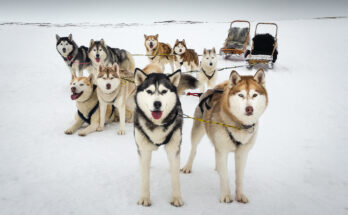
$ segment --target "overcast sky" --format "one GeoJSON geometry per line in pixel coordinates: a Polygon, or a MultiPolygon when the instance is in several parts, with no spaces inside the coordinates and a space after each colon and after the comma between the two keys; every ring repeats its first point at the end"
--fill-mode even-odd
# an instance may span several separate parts
{"type": "Polygon", "coordinates": [[[322,16],[348,16],[348,0],[336,0],[330,1],[316,0],[294,0],[290,1],[282,0],[240,0],[236,1],[230,0],[203,0],[199,1],[195,0],[189,1],[178,0],[162,1],[157,0],[145,1],[125,0],[121,1],[115,0],[109,0],[103,1],[99,0],[58,0],[54,1],[48,0],[0,0],[0,21],[48,22],[58,23],[75,22],[110,23],[128,22],[145,23],[156,21],[169,20],[222,21],[230,21],[235,19],[262,20],[273,20],[303,18],[310,18],[322,16]]]}

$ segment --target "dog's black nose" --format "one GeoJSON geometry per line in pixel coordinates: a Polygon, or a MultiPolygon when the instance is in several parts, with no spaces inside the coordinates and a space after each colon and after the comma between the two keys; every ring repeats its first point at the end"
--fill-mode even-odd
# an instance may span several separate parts
{"type": "Polygon", "coordinates": [[[110,89],[111,88],[111,84],[109,83],[106,84],[106,89],[110,89]]]}
{"type": "Polygon", "coordinates": [[[155,109],[158,109],[156,110],[160,109],[161,105],[161,102],[157,101],[155,101],[154,104],[155,109]]]}
{"type": "Polygon", "coordinates": [[[76,91],[76,87],[71,87],[71,91],[74,93],[76,91]]]}
{"type": "Polygon", "coordinates": [[[210,63],[210,66],[214,65],[212,64],[214,63],[210,63]]]}
{"type": "Polygon", "coordinates": [[[66,48],[64,48],[61,50],[65,53],[66,52],[66,48]]]}
{"type": "Polygon", "coordinates": [[[182,52],[182,49],[179,49],[179,52],[182,52]]]}
{"type": "Polygon", "coordinates": [[[96,58],[99,58],[101,56],[98,54],[96,54],[96,58]]]}

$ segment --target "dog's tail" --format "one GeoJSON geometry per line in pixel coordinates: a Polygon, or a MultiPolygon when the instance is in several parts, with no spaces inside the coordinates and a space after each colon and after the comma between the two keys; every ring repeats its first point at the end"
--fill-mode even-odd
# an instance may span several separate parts
{"type": "Polygon", "coordinates": [[[179,95],[181,95],[183,94],[185,90],[190,89],[194,89],[198,88],[199,85],[199,81],[194,77],[190,75],[186,74],[182,74],[180,80],[179,85],[177,90],[179,95]]]}

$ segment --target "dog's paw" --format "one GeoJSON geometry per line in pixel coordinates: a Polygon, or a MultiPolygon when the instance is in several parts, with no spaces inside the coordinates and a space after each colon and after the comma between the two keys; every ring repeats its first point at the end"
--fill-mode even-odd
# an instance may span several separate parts
{"type": "Polygon", "coordinates": [[[119,130],[118,130],[117,134],[120,135],[125,135],[125,130],[121,129],[119,130]]]}
{"type": "Polygon", "coordinates": [[[183,206],[183,201],[181,197],[172,197],[172,199],[170,203],[172,203],[170,204],[176,207],[180,207],[183,206]]]}
{"type": "Polygon", "coordinates": [[[184,166],[181,170],[181,172],[185,173],[183,174],[188,174],[192,173],[192,167],[190,166],[186,166],[188,165],[184,166]]]}
{"type": "Polygon", "coordinates": [[[137,203],[139,205],[141,205],[147,207],[151,206],[151,202],[149,197],[143,197],[139,199],[137,203]]]}
{"type": "Polygon", "coordinates": [[[65,134],[70,135],[74,133],[74,131],[70,129],[68,129],[64,131],[65,134]]]}
{"type": "Polygon", "coordinates": [[[104,128],[99,126],[96,130],[96,131],[100,132],[104,130],[104,128]]]}
{"type": "Polygon", "coordinates": [[[243,203],[248,203],[249,201],[247,197],[242,193],[236,193],[236,201],[243,203]]]}
{"type": "Polygon", "coordinates": [[[222,194],[220,198],[220,202],[223,203],[230,203],[234,200],[233,199],[231,194],[222,194]]]}
{"type": "Polygon", "coordinates": [[[79,132],[78,135],[82,137],[87,135],[87,133],[83,132],[79,132]]]}

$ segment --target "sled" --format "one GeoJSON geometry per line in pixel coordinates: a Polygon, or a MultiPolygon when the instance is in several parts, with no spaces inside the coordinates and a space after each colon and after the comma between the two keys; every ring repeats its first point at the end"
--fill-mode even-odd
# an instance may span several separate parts
{"type": "Polygon", "coordinates": [[[232,55],[239,56],[245,53],[246,49],[249,44],[250,36],[250,22],[245,20],[236,20],[231,22],[227,37],[224,44],[224,47],[220,49],[220,54],[222,55],[226,55],[225,58],[227,58],[232,55]],[[233,23],[234,25],[236,23],[247,23],[249,27],[243,27],[245,28],[239,27],[233,27],[233,23]]]}
{"type": "Polygon", "coordinates": [[[278,52],[277,49],[277,39],[278,27],[276,23],[264,23],[262,22],[257,24],[255,30],[255,34],[252,40],[252,46],[250,52],[248,49],[245,54],[246,60],[248,63],[248,68],[251,68],[256,65],[261,64],[267,64],[269,68],[273,68],[273,65],[277,59],[278,52]],[[273,25],[275,28],[275,37],[268,33],[260,34],[257,31],[259,25],[273,25]]]}

